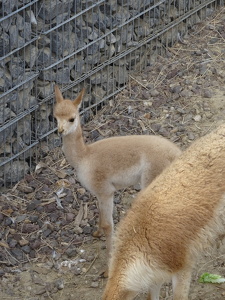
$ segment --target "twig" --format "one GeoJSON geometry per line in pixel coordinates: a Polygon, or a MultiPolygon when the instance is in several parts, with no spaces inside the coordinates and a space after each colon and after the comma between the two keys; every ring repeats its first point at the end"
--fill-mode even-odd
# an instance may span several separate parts
{"type": "Polygon", "coordinates": [[[99,253],[97,253],[95,257],[88,268],[85,272],[84,275],[86,275],[86,274],[91,268],[98,257],[99,255],[99,253]]]}

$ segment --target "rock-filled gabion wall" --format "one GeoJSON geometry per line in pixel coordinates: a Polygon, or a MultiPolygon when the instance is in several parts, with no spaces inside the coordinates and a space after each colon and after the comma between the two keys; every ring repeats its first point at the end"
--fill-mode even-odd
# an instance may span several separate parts
{"type": "Polygon", "coordinates": [[[195,0],[103,0],[96,1],[90,0],[1,0],[0,5],[0,124],[0,186],[17,182],[33,167],[40,156],[45,154],[52,148],[60,144],[58,137],[54,134],[56,126],[52,116],[53,96],[53,88],[55,83],[59,84],[66,96],[73,98],[84,84],[86,88],[84,108],[86,120],[90,114],[90,109],[97,106],[105,100],[119,92],[129,80],[129,72],[134,69],[141,68],[150,63],[159,55],[164,55],[166,46],[170,46],[186,32],[188,28],[192,26],[213,11],[214,6],[219,1],[195,0]]]}

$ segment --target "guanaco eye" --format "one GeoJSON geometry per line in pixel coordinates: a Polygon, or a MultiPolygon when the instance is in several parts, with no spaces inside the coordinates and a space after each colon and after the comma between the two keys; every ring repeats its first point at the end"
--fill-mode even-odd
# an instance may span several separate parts
{"type": "Polygon", "coordinates": [[[70,120],[69,118],[69,122],[72,122],[70,123],[74,122],[75,118],[71,118],[70,120]]]}

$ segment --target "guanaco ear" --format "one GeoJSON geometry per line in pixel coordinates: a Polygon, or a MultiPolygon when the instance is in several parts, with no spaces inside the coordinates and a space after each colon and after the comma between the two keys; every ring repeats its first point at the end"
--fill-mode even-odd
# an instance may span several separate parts
{"type": "Polygon", "coordinates": [[[74,105],[79,107],[78,108],[80,107],[85,91],[85,88],[83,88],[77,97],[73,102],[74,105]]]}
{"type": "Polygon", "coordinates": [[[56,84],[54,87],[55,91],[56,104],[57,103],[59,103],[63,101],[63,97],[61,92],[58,86],[56,84]]]}

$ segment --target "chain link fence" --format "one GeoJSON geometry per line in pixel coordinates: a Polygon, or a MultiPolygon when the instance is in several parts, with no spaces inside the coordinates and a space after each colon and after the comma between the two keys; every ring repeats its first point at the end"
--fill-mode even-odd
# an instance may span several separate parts
{"type": "Polygon", "coordinates": [[[166,47],[171,46],[178,40],[182,40],[182,36],[194,25],[212,14],[216,7],[224,5],[224,1],[199,0],[70,0],[0,0],[0,135],[0,186],[12,185],[22,178],[25,174],[33,169],[37,160],[56,146],[60,146],[60,141],[56,133],[56,124],[52,116],[53,98],[53,89],[55,82],[59,85],[65,96],[74,99],[82,87],[86,86],[86,95],[84,100],[82,112],[86,120],[90,119],[92,114],[109,99],[121,91],[129,80],[129,75],[132,70],[141,70],[146,66],[154,62],[158,55],[164,55],[166,47]]]}

